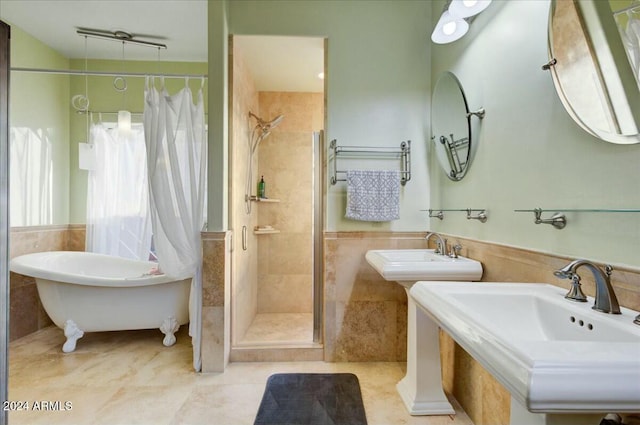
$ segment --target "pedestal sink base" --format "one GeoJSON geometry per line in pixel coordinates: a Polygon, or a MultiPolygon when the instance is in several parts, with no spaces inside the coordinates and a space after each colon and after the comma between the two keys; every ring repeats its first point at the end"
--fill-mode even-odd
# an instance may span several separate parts
{"type": "Polygon", "coordinates": [[[567,414],[555,413],[533,413],[529,411],[520,403],[512,397],[511,402],[510,424],[513,425],[599,425],[606,413],[591,414],[589,413],[582,414],[578,413],[567,414]]]}
{"type": "Polygon", "coordinates": [[[406,379],[402,379],[397,385],[397,390],[401,397],[409,413],[413,416],[440,415],[453,415],[455,412],[448,400],[442,391],[440,389],[440,394],[430,394],[433,398],[433,400],[424,400],[425,396],[425,390],[419,395],[422,400],[418,400],[414,383],[410,382],[406,379]]]}
{"type": "MultiPolygon", "coordinates": [[[[407,409],[411,415],[444,415],[455,414],[455,410],[449,402],[442,388],[441,379],[441,367],[439,343],[439,327],[423,313],[418,315],[415,301],[408,296],[407,351],[407,370],[406,375],[397,385],[397,389],[407,409]]],[[[409,288],[405,287],[408,295],[409,288]]]]}

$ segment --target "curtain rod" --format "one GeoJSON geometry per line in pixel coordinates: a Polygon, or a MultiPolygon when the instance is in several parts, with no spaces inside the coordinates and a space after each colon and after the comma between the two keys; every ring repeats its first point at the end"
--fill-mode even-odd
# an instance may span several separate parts
{"type": "MultiPolygon", "coordinates": [[[[120,112],[118,111],[101,111],[87,110],[89,111],[83,110],[77,110],[76,113],[82,115],[89,113],[90,114],[111,114],[116,115],[120,112]]],[[[136,115],[142,115],[145,113],[141,112],[136,112],[130,111],[131,116],[136,115]]]]}
{"type": "MultiPolygon", "coordinates": [[[[88,113],[91,114],[109,114],[116,115],[120,112],[118,111],[103,111],[87,110],[76,110],[76,113],[80,115],[84,115],[88,113]]],[[[137,115],[141,116],[144,115],[144,112],[138,112],[130,111],[130,112],[132,116],[137,115]]],[[[205,112],[205,116],[209,115],[205,112]]]]}
{"type": "Polygon", "coordinates": [[[65,70],[59,69],[47,69],[35,68],[15,67],[11,67],[10,71],[27,72],[37,73],[58,74],[67,75],[90,76],[122,77],[148,77],[183,78],[192,78],[196,79],[200,78],[208,78],[207,74],[170,74],[148,73],[126,72],[102,71],[65,70]]]}

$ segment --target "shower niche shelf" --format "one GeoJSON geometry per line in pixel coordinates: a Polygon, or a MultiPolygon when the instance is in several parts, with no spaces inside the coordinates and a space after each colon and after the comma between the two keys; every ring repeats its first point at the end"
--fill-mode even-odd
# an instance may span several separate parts
{"type": "Polygon", "coordinates": [[[280,233],[280,230],[278,230],[269,225],[259,225],[254,227],[254,233],[255,235],[274,234],[280,233]]]}
{"type": "Polygon", "coordinates": [[[280,199],[268,198],[260,198],[255,196],[251,196],[250,200],[255,202],[268,203],[279,203],[280,201],[280,199]]]}
{"type": "Polygon", "coordinates": [[[275,234],[276,234],[280,233],[280,230],[272,229],[267,229],[265,230],[254,230],[254,234],[256,235],[275,234]]]}

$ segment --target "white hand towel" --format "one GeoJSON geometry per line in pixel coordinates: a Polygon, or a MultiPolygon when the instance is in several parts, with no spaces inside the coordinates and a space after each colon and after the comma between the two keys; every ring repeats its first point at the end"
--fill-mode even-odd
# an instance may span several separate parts
{"type": "Polygon", "coordinates": [[[400,171],[374,170],[347,170],[347,197],[346,218],[363,221],[389,221],[399,219],[400,181],[400,171]]]}

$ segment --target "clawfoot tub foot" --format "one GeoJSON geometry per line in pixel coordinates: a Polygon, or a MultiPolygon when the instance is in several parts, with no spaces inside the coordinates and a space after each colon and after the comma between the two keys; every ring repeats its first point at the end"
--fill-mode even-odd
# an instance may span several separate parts
{"type": "Polygon", "coordinates": [[[73,352],[76,347],[77,340],[83,337],[84,333],[77,325],[76,323],[71,320],[65,321],[64,334],[67,339],[62,348],[63,352],[68,353],[73,352]]]}
{"type": "Polygon", "coordinates": [[[165,319],[160,328],[160,331],[166,335],[163,340],[163,344],[168,347],[174,345],[176,341],[176,338],[174,334],[179,329],[179,325],[176,319],[172,317],[168,317],[170,318],[165,319]]]}

